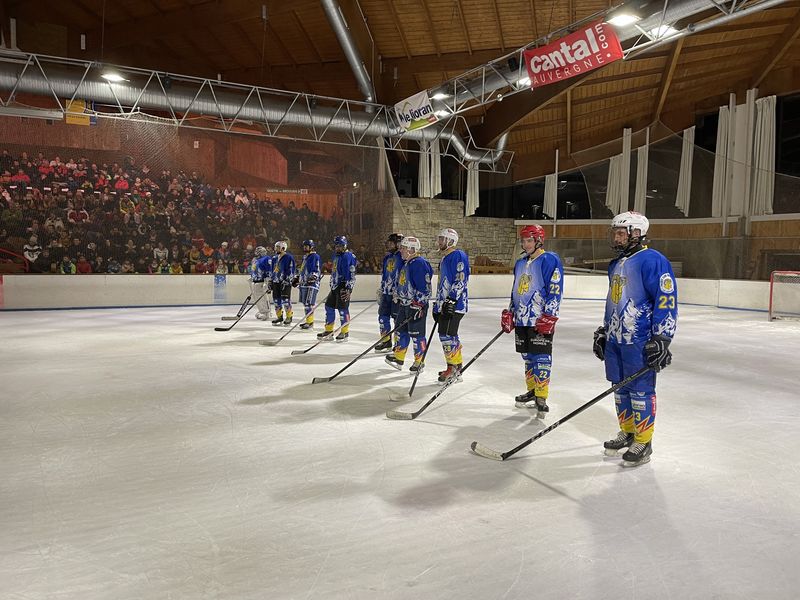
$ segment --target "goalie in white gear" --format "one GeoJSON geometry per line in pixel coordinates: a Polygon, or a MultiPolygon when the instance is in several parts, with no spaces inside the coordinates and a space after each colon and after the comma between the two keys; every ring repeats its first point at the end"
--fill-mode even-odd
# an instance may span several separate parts
{"type": "Polygon", "coordinates": [[[262,246],[258,246],[254,252],[254,256],[249,265],[250,279],[250,291],[252,300],[256,303],[256,318],[265,321],[269,319],[271,315],[271,308],[269,300],[269,293],[271,289],[272,257],[268,255],[266,248],[262,246]]]}

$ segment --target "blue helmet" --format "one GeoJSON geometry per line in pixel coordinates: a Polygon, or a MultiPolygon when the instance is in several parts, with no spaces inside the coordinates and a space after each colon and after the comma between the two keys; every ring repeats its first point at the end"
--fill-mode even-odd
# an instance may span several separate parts
{"type": "Polygon", "coordinates": [[[348,241],[346,237],[347,236],[336,236],[333,241],[334,245],[334,246],[341,245],[345,247],[345,249],[348,245],[348,241]]]}
{"type": "Polygon", "coordinates": [[[307,246],[313,249],[317,246],[316,245],[315,243],[312,239],[308,239],[303,241],[302,245],[303,247],[307,246]]]}

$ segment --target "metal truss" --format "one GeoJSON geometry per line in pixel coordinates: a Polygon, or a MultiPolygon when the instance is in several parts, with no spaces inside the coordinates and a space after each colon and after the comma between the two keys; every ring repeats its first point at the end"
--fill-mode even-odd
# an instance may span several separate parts
{"type": "Polygon", "coordinates": [[[81,113],[103,118],[152,123],[156,122],[170,126],[306,142],[346,145],[376,150],[382,137],[386,149],[419,153],[419,145],[407,142],[440,140],[441,155],[450,156],[464,166],[476,161],[482,171],[508,173],[514,152],[477,147],[465,118],[460,115],[447,115],[434,125],[409,132],[400,126],[393,107],[359,101],[233,83],[157,71],[105,64],[89,61],[17,52],[0,51],[0,114],[52,118],[54,112],[65,116],[74,100],[89,100],[93,105],[81,113]],[[30,95],[48,98],[49,108],[25,107],[24,98],[30,95]],[[101,77],[111,70],[121,78],[114,83],[101,77]]]}

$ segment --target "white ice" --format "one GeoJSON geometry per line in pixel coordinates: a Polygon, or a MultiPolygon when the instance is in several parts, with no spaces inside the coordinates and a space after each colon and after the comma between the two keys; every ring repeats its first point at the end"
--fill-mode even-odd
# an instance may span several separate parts
{"type": "MultiPolygon", "coordinates": [[[[275,348],[257,344],[286,332],[249,316],[228,333],[213,331],[236,307],[199,307],[20,312],[0,314],[2,388],[0,404],[0,597],[4,599],[373,599],[797,598],[800,593],[800,393],[800,322],[768,322],[764,313],[682,305],[673,365],[659,376],[653,462],[624,470],[619,459],[603,457],[601,443],[617,432],[612,399],[607,398],[538,440],[507,462],[490,461],[468,451],[472,440],[507,451],[545,426],[512,402],[524,388],[522,365],[510,335],[501,338],[416,421],[389,421],[387,409],[416,409],[438,389],[434,378],[445,362],[435,341],[413,400],[399,404],[389,399],[407,391],[411,378],[384,365],[382,355],[368,355],[331,383],[311,385],[311,377],[331,375],[376,339],[375,306],[354,321],[349,344],[324,344],[306,355],[290,358],[290,350],[310,346],[314,335],[296,330],[275,348]]],[[[591,350],[592,333],[601,320],[602,302],[566,299],[558,325],[548,425],[609,387],[591,350]]],[[[466,360],[498,332],[503,299],[474,301],[461,329],[466,360]]]]}

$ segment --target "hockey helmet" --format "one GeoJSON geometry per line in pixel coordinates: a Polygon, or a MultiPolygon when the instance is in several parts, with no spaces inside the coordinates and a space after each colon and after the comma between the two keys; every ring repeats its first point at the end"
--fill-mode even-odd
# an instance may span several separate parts
{"type": "Polygon", "coordinates": [[[267,251],[265,247],[263,246],[259,246],[255,248],[254,255],[257,257],[262,257],[267,255],[267,251]]]}
{"type": "Polygon", "coordinates": [[[633,235],[634,230],[639,230],[641,239],[645,237],[649,228],[649,220],[641,213],[633,211],[627,211],[617,215],[612,219],[611,226],[612,229],[625,228],[629,235],[633,235]]]}
{"type": "Polygon", "coordinates": [[[458,243],[459,238],[458,234],[454,229],[450,228],[444,228],[439,231],[438,237],[444,239],[446,248],[454,246],[458,243]]]}
{"type": "Polygon", "coordinates": [[[311,239],[306,239],[308,240],[304,240],[302,244],[304,248],[305,247],[307,246],[312,249],[316,248],[316,243],[311,239]]]}
{"type": "Polygon", "coordinates": [[[335,247],[336,246],[342,246],[346,248],[348,245],[348,241],[346,237],[347,236],[339,235],[341,236],[336,236],[333,241],[335,247]]]}
{"type": "Polygon", "coordinates": [[[400,244],[400,247],[411,251],[414,253],[419,253],[421,246],[419,239],[415,237],[409,236],[403,239],[400,244]]]}
{"type": "Polygon", "coordinates": [[[280,240],[282,241],[277,241],[274,246],[275,251],[280,252],[284,252],[288,249],[288,244],[284,241],[280,240]]]}
{"type": "Polygon", "coordinates": [[[544,242],[545,238],[545,232],[544,228],[539,225],[527,225],[523,227],[520,231],[519,238],[524,239],[534,238],[540,243],[544,242]]]}
{"type": "Polygon", "coordinates": [[[388,236],[387,241],[392,242],[399,245],[402,241],[404,239],[404,235],[399,233],[393,233],[388,236]]]}

